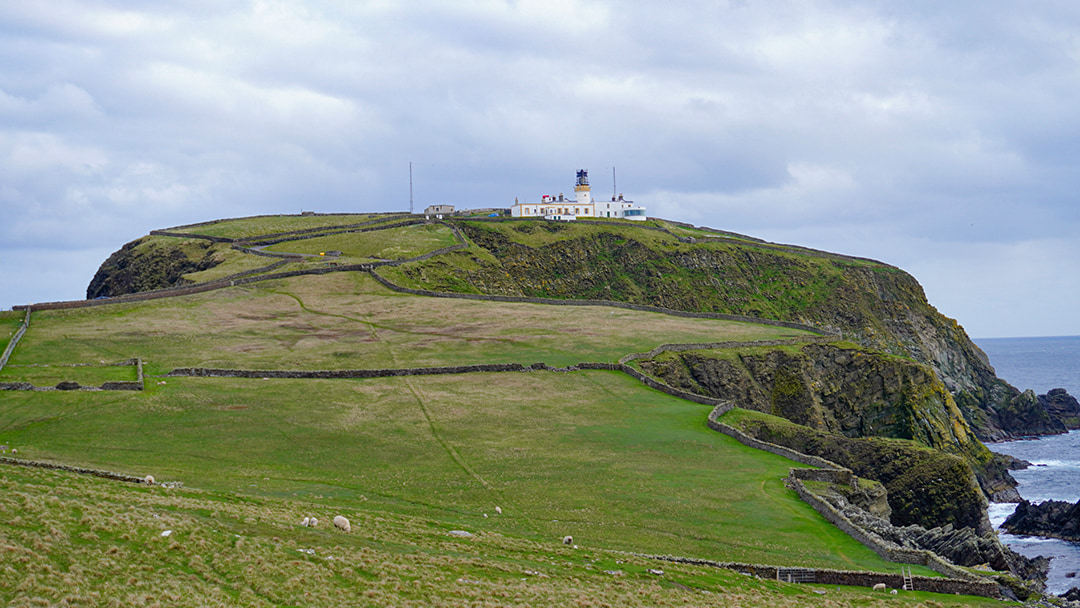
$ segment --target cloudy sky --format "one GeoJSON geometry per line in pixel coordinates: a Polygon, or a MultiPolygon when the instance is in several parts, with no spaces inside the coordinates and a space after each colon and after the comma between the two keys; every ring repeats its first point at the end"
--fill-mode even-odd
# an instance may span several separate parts
{"type": "Polygon", "coordinates": [[[935,306],[979,337],[1080,334],[1080,199],[1080,5],[1062,0],[852,1],[733,0],[638,2],[572,0],[338,1],[255,1],[13,0],[0,5],[0,306],[83,297],[93,273],[108,254],[150,230],[209,219],[267,213],[408,210],[408,163],[413,162],[416,205],[499,206],[571,189],[576,169],[589,169],[595,193],[611,193],[611,167],[617,167],[618,189],[657,216],[886,261],[915,274],[935,306]]]}

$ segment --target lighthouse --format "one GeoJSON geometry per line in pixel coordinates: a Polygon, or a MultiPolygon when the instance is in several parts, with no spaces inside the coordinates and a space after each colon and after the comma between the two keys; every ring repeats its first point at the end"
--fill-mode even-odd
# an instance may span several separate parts
{"type": "Polygon", "coordinates": [[[592,198],[587,169],[577,170],[577,176],[574,188],[576,196],[572,199],[561,194],[555,195],[542,195],[539,203],[525,203],[516,199],[510,209],[510,216],[516,218],[542,218],[550,220],[568,221],[580,218],[606,218],[636,220],[641,221],[647,219],[644,207],[635,205],[633,201],[625,200],[621,194],[612,196],[611,201],[597,202],[592,198]]]}
{"type": "Polygon", "coordinates": [[[576,203],[580,205],[592,205],[591,190],[588,180],[588,170],[578,170],[576,183],[574,187],[576,199],[576,203]]]}

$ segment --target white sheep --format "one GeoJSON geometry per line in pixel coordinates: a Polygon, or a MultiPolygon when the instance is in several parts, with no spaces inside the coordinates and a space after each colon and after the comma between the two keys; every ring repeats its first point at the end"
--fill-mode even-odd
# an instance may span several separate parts
{"type": "Polygon", "coordinates": [[[305,516],[301,522],[301,526],[306,527],[310,526],[310,518],[305,516]]]}
{"type": "Polygon", "coordinates": [[[316,527],[318,523],[318,519],[315,517],[311,517],[309,523],[310,527],[316,527]]]}
{"type": "Polygon", "coordinates": [[[497,506],[496,505],[495,510],[496,514],[500,515],[502,514],[502,510],[501,507],[497,506]]]}
{"type": "Polygon", "coordinates": [[[144,479],[145,484],[150,486],[154,485],[155,481],[154,477],[151,475],[147,475],[144,479]]]}
{"type": "Polygon", "coordinates": [[[562,541],[564,545],[572,545],[573,543],[573,537],[568,535],[564,537],[562,541]]]}
{"type": "Polygon", "coordinates": [[[878,583],[873,586],[873,591],[878,592],[876,591],[880,591],[884,592],[886,588],[886,587],[885,583],[878,583]]]}
{"type": "Polygon", "coordinates": [[[336,527],[342,530],[347,533],[351,532],[351,528],[349,520],[342,516],[339,515],[334,517],[333,522],[336,527]]]}

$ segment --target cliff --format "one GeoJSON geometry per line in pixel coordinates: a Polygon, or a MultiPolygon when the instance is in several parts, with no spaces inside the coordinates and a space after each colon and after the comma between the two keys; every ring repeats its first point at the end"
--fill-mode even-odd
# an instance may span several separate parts
{"type": "Polygon", "coordinates": [[[428,289],[542,297],[610,299],[663,306],[683,310],[717,312],[795,321],[844,332],[844,337],[865,348],[912,359],[929,366],[951,394],[967,422],[980,440],[995,440],[1014,436],[996,413],[1020,393],[996,376],[985,354],[971,341],[961,326],[932,308],[916,279],[901,270],[879,262],[731,237],[692,238],[617,223],[605,227],[548,222],[461,222],[457,223],[481,255],[462,253],[457,261],[446,257],[402,269],[407,278],[428,289]]]}
{"type": "MultiPolygon", "coordinates": [[[[997,378],[986,357],[958,324],[932,308],[915,278],[897,268],[875,261],[762,242],[755,239],[656,220],[643,224],[620,222],[595,223],[577,222],[452,220],[469,240],[470,248],[387,271],[394,280],[423,289],[487,294],[626,301],[690,311],[708,311],[800,322],[839,332],[863,349],[909,359],[927,366],[952,398],[951,404],[977,438],[986,441],[1056,431],[1043,406],[997,378]]],[[[193,239],[147,237],[124,246],[103,264],[88,289],[88,297],[112,296],[183,284],[183,274],[212,267],[220,258],[217,245],[193,239]]],[[[911,424],[896,436],[918,435],[921,431],[911,424]]],[[[919,418],[915,411],[897,417],[919,418]]],[[[842,420],[848,415],[840,411],[832,417],[842,420]]],[[[873,415],[863,421],[874,425],[873,415]]]]}
{"type": "Polygon", "coordinates": [[[157,238],[148,236],[129,242],[103,262],[87,288],[87,299],[116,296],[178,286],[186,283],[182,275],[208,269],[222,262],[223,258],[214,243],[197,239],[186,240],[157,238]]]}

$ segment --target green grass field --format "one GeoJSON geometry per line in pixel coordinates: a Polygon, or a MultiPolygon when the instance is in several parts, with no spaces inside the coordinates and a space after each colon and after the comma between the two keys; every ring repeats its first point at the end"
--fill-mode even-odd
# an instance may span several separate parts
{"type": "Polygon", "coordinates": [[[350,225],[388,216],[376,214],[343,214],[339,215],[309,216],[291,215],[232,219],[211,224],[170,230],[170,231],[238,239],[242,239],[290,231],[346,225],[350,225]]]}
{"type": "Polygon", "coordinates": [[[218,245],[218,254],[223,261],[219,264],[207,270],[185,274],[184,278],[196,283],[216,280],[237,274],[249,272],[276,263],[278,259],[254,255],[235,250],[227,245],[218,245]]]}
{"type": "Polygon", "coordinates": [[[137,371],[134,365],[118,365],[107,363],[98,364],[62,365],[39,365],[29,366],[9,365],[0,371],[0,382],[9,382],[13,381],[28,382],[36,386],[52,386],[62,381],[74,381],[84,386],[98,386],[105,382],[114,381],[132,382],[137,380],[137,371]]]}
{"type": "Polygon", "coordinates": [[[536,541],[472,529],[473,538],[453,538],[451,521],[368,511],[351,505],[314,503],[185,488],[173,490],[150,488],[51,471],[6,467],[0,481],[0,599],[10,606],[86,605],[147,606],[496,606],[640,606],[809,607],[832,606],[977,607],[1001,605],[993,600],[912,592],[889,597],[866,589],[786,584],[744,576],[732,571],[654,561],[585,547],[574,549],[549,541],[536,541]],[[351,518],[352,534],[335,531],[325,521],[339,512],[351,518]],[[312,514],[324,520],[317,529],[297,526],[299,518],[312,514]],[[659,568],[662,576],[647,572],[659,568]]]}
{"type": "Polygon", "coordinates": [[[798,330],[718,320],[680,318],[667,315],[609,308],[481,302],[402,295],[389,291],[363,273],[332,273],[325,275],[271,281],[177,298],[63,311],[41,311],[33,315],[31,328],[10,361],[14,364],[84,363],[139,357],[156,373],[189,366],[255,369],[335,369],[416,367],[489,363],[547,363],[558,367],[585,361],[612,362],[629,353],[647,351],[663,343],[742,341],[808,335],[798,330]]]}
{"type": "MultiPolygon", "coordinates": [[[[593,606],[721,605],[725,606],[940,605],[941,596],[913,593],[884,599],[858,589],[828,590],[824,598],[801,587],[760,581],[730,572],[643,560],[612,551],[673,554],[714,560],[891,572],[899,570],[827,522],[781,483],[793,462],[744,446],[704,425],[710,408],[655,391],[616,371],[490,373],[351,380],[148,378],[144,392],[13,392],[0,394],[0,443],[18,449],[20,457],[184,482],[185,489],[148,488],[45,471],[0,467],[0,597],[11,605],[90,604],[129,605],[570,605],[593,606]],[[346,536],[327,526],[338,512],[353,520],[354,534],[346,536]],[[308,513],[325,521],[316,531],[296,525],[308,513]],[[558,544],[563,535],[573,535],[579,550],[558,544]],[[471,540],[447,536],[453,529],[470,530],[471,540]]],[[[187,366],[308,370],[543,362],[558,367],[586,361],[610,361],[666,343],[746,342],[807,336],[807,331],[611,308],[481,302],[396,294],[362,273],[333,273],[270,281],[176,298],[37,313],[0,381],[31,381],[40,386],[73,379],[85,384],[134,379],[135,369],[101,364],[139,356],[149,375],[187,366]]],[[[355,256],[410,254],[440,245],[451,233],[439,225],[370,233],[350,251],[346,235],[282,243],[284,252],[305,246],[340,250],[355,256]]],[[[298,228],[307,217],[249,219],[215,226],[228,236],[298,228]]],[[[0,314],[0,330],[14,330],[22,315],[0,314]]],[[[989,605],[990,601],[948,597],[948,606],[989,605]]]]}
{"type": "Polygon", "coordinates": [[[342,251],[340,262],[345,263],[358,263],[375,259],[401,259],[415,257],[433,250],[453,245],[458,242],[449,228],[438,224],[425,224],[398,227],[360,233],[343,233],[285,242],[266,247],[267,251],[290,253],[315,254],[330,251],[342,251]]]}
{"type": "Polygon", "coordinates": [[[0,408],[0,440],[19,449],[21,457],[144,474],[212,490],[304,499],[451,520],[457,525],[541,541],[572,534],[582,546],[654,553],[686,554],[709,559],[850,569],[896,569],[826,522],[780,483],[792,462],[743,446],[703,425],[710,408],[642,388],[635,380],[615,372],[533,372],[340,381],[205,379],[170,379],[147,395],[125,393],[60,396],[44,393],[16,393],[0,408]],[[488,517],[497,505],[505,511],[503,517],[488,517]]]}

